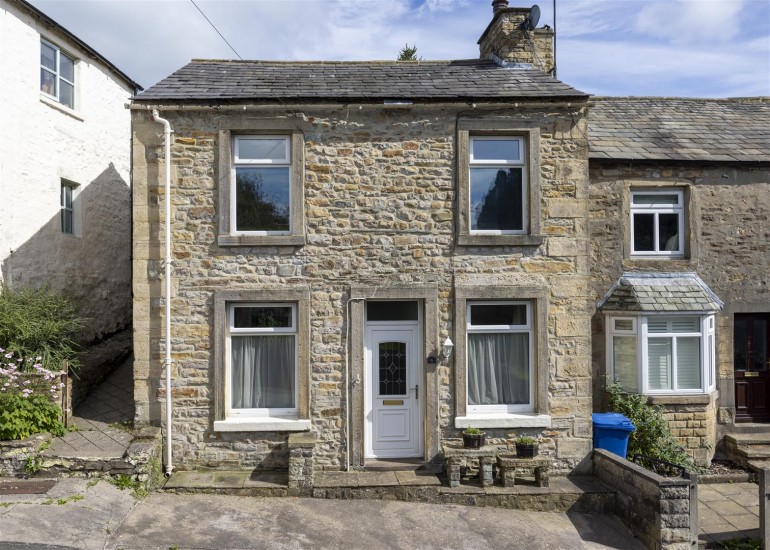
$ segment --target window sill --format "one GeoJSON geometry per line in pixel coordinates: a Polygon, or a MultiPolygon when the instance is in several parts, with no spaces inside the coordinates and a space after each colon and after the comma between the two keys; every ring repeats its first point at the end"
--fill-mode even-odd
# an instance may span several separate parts
{"type": "Polygon", "coordinates": [[[702,394],[690,394],[668,395],[647,395],[648,402],[651,404],[664,406],[669,405],[708,405],[713,397],[715,400],[718,396],[717,390],[711,391],[713,392],[702,394]]]}
{"type": "Polygon", "coordinates": [[[470,427],[479,428],[551,428],[551,416],[542,414],[516,414],[496,413],[494,414],[473,414],[462,417],[455,417],[455,428],[466,428],[470,427]]]}
{"type": "Polygon", "coordinates": [[[511,235],[494,235],[472,234],[457,235],[457,244],[460,246],[538,246],[542,245],[544,241],[544,237],[540,235],[525,235],[521,234],[511,235]]]}
{"type": "Polygon", "coordinates": [[[224,420],[214,422],[214,431],[219,432],[265,432],[269,431],[296,432],[303,432],[311,430],[311,422],[309,419],[305,420],[271,417],[264,417],[262,418],[231,418],[224,420]]]}
{"type": "Polygon", "coordinates": [[[217,242],[219,246],[245,246],[249,247],[258,246],[303,246],[307,243],[304,235],[266,235],[262,236],[242,235],[226,235],[218,237],[217,242]]]}
{"type": "Polygon", "coordinates": [[[41,95],[40,98],[40,102],[61,112],[79,121],[83,122],[86,120],[75,111],[65,106],[60,103],[45,96],[41,95]]]}

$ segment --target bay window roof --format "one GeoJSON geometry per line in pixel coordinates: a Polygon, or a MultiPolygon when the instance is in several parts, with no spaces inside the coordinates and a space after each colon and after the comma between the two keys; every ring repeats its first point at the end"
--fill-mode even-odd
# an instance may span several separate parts
{"type": "Polygon", "coordinates": [[[667,273],[663,272],[625,272],[597,304],[597,308],[604,312],[713,312],[720,311],[724,304],[697,274],[692,272],[667,273]]]}

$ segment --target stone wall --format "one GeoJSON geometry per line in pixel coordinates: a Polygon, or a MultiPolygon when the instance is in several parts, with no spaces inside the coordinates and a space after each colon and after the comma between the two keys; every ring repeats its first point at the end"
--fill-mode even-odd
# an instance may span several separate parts
{"type": "MultiPolygon", "coordinates": [[[[310,288],[310,387],[309,414],[317,444],[314,451],[315,468],[338,469],[346,465],[347,390],[360,392],[363,385],[346,383],[348,299],[352,288],[396,289],[423,284],[437,288],[437,317],[424,321],[437,327],[438,338],[424,350],[427,356],[453,331],[453,296],[456,285],[503,285],[545,289],[547,310],[546,349],[541,349],[548,371],[538,410],[551,416],[551,429],[516,430],[544,437],[540,452],[552,456],[557,471],[572,471],[591,451],[590,317],[594,310],[588,298],[586,125],[583,111],[561,107],[528,109],[521,106],[512,111],[497,107],[485,117],[516,128],[522,120],[535,121],[540,133],[539,174],[529,175],[540,182],[541,246],[456,246],[456,124],[460,111],[467,118],[467,106],[388,109],[377,107],[308,108],[287,113],[274,110],[163,110],[175,131],[172,152],[172,226],[173,249],[172,310],[174,454],[177,467],[286,468],[288,460],[285,432],[222,433],[214,431],[214,292],[222,289],[310,288]],[[273,124],[278,128],[300,129],[304,137],[304,184],[305,246],[221,246],[217,244],[219,130],[241,130],[273,124]]],[[[146,111],[134,110],[134,315],[136,420],[140,423],[159,423],[163,417],[162,328],[163,159],[162,128],[146,111]]],[[[435,411],[433,439],[459,436],[454,426],[456,365],[451,362],[425,368],[434,386],[427,409],[435,411]]],[[[504,437],[516,427],[489,430],[491,438],[504,437]]],[[[472,118],[485,119],[481,110],[472,118]]]]}
{"type": "MultiPolygon", "coordinates": [[[[591,298],[597,302],[624,271],[644,270],[655,271],[695,271],[726,305],[717,316],[716,341],[719,420],[726,428],[732,425],[734,413],[733,345],[733,319],[736,312],[770,312],[770,288],[767,283],[767,274],[770,269],[770,240],[767,233],[767,221],[770,217],[770,170],[763,165],[737,164],[622,162],[590,160],[590,226],[591,298]],[[686,200],[686,254],[684,259],[651,260],[629,258],[629,188],[670,186],[684,189],[686,200]]],[[[592,319],[594,392],[598,407],[606,369],[604,319],[598,312],[592,319]]]]}
{"type": "Polygon", "coordinates": [[[697,475],[690,479],[677,478],[671,479],[660,476],[605,450],[597,449],[593,453],[594,473],[603,484],[616,491],[615,512],[640,541],[652,550],[668,549],[673,550],[686,550],[697,545],[698,536],[697,475]]]}
{"type": "Polygon", "coordinates": [[[667,420],[673,436],[677,438],[681,445],[687,449],[698,465],[707,467],[715,453],[717,438],[717,409],[718,391],[711,394],[699,396],[651,397],[649,402],[661,406],[664,411],[664,418],[667,420]]]}

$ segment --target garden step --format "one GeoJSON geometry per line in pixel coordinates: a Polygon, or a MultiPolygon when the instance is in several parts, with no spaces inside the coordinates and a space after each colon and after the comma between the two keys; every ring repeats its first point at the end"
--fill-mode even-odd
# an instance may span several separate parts
{"type": "Polygon", "coordinates": [[[733,433],[725,435],[725,440],[727,443],[731,443],[738,446],[755,445],[770,445],[770,433],[733,433]]]}
{"type": "Polygon", "coordinates": [[[749,460],[764,459],[770,459],[770,445],[742,445],[736,448],[736,454],[749,460]]]}
{"type": "Polygon", "coordinates": [[[748,466],[752,471],[757,472],[763,469],[770,468],[770,460],[748,460],[748,466]]]}

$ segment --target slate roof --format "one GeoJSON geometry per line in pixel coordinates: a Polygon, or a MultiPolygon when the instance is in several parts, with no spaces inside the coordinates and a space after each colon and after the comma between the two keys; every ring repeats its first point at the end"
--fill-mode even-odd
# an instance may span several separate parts
{"type": "Polygon", "coordinates": [[[770,162],[770,97],[737,99],[701,99],[645,97],[595,97],[589,115],[590,159],[646,160],[770,162]]]}
{"type": "Polygon", "coordinates": [[[135,102],[207,102],[247,101],[284,102],[333,100],[346,101],[420,100],[424,101],[457,100],[498,100],[532,98],[545,99],[585,99],[589,96],[535,69],[501,67],[492,61],[478,60],[399,62],[378,61],[362,62],[293,62],[194,60],[134,98],[135,102]]]}
{"type": "Polygon", "coordinates": [[[696,273],[683,272],[675,273],[625,272],[598,303],[597,308],[603,311],[650,312],[712,312],[721,310],[724,306],[722,302],[696,273]]]}

